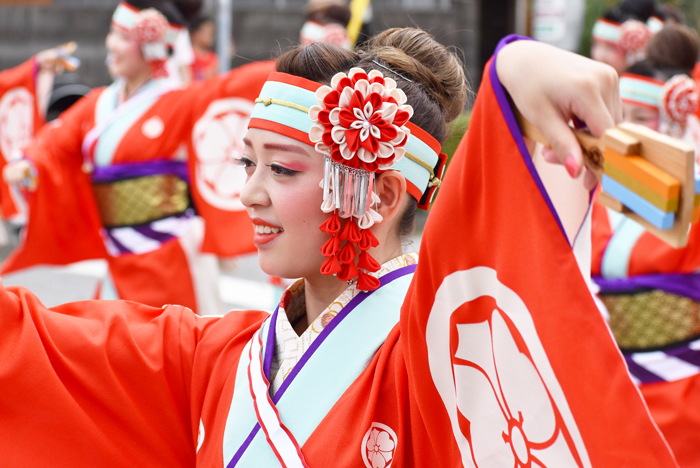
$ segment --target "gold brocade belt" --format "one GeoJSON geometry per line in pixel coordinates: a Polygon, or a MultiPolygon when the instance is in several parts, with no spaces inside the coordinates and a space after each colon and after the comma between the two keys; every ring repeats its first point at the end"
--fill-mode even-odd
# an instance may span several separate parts
{"type": "Polygon", "coordinates": [[[93,190],[102,222],[105,227],[119,227],[143,224],[169,216],[184,212],[189,206],[188,184],[176,175],[168,174],[160,174],[107,182],[93,183],[93,190]]]}
{"type": "Polygon", "coordinates": [[[675,295],[658,290],[653,290],[627,295],[599,295],[610,313],[610,326],[619,347],[625,349],[633,348],[638,349],[660,347],[676,342],[686,340],[700,333],[700,304],[688,298],[675,295]]]}

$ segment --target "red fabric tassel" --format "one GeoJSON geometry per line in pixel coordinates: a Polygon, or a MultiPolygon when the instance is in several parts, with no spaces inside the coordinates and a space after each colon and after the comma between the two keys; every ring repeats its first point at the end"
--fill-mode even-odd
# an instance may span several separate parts
{"type": "Polygon", "coordinates": [[[364,272],[360,271],[358,277],[357,287],[359,290],[368,291],[376,290],[380,285],[380,281],[379,279],[364,272]]]}
{"type": "Polygon", "coordinates": [[[380,243],[369,229],[365,229],[361,231],[361,240],[357,243],[360,250],[365,251],[372,247],[377,247],[380,243]]]}
{"type": "Polygon", "coordinates": [[[318,228],[323,232],[333,235],[337,234],[340,229],[340,220],[337,211],[333,211],[335,212],[329,216],[329,218],[318,228]]]}
{"type": "Polygon", "coordinates": [[[353,243],[357,244],[361,239],[361,229],[360,229],[358,224],[354,222],[350,222],[351,226],[348,230],[348,240],[353,243]]]}
{"type": "Polygon", "coordinates": [[[348,241],[341,250],[338,256],[339,260],[344,264],[348,264],[353,263],[356,256],[355,245],[348,241]]]}
{"type": "Polygon", "coordinates": [[[149,64],[154,78],[164,78],[169,76],[168,72],[165,66],[166,61],[162,60],[150,60],[149,64]]]}
{"type": "Polygon", "coordinates": [[[370,255],[365,251],[364,251],[359,255],[359,259],[357,265],[358,268],[373,272],[379,271],[380,267],[381,267],[379,263],[370,255]]]}
{"type": "Polygon", "coordinates": [[[357,267],[352,262],[348,264],[343,264],[340,273],[336,276],[343,281],[347,281],[351,280],[357,276],[358,272],[357,267]]]}
{"type": "Polygon", "coordinates": [[[345,240],[349,238],[351,228],[355,223],[351,220],[353,219],[348,219],[343,226],[341,231],[340,232],[339,239],[341,240],[345,240]]]}
{"type": "Polygon", "coordinates": [[[328,276],[331,276],[340,272],[342,268],[338,259],[335,255],[326,260],[322,265],[321,269],[321,273],[328,276]]]}
{"type": "Polygon", "coordinates": [[[321,249],[323,256],[327,258],[332,256],[339,252],[340,249],[339,244],[339,240],[337,236],[333,235],[324,245],[321,249]]]}

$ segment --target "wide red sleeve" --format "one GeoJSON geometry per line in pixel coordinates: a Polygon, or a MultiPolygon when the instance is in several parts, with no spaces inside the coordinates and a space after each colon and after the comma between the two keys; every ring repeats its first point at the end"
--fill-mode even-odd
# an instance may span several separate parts
{"type": "Polygon", "coordinates": [[[427,221],[420,248],[420,261],[402,310],[401,329],[410,390],[428,434],[426,443],[443,456],[434,466],[477,466],[676,467],[667,445],[652,420],[584,280],[552,204],[535,169],[511,109],[507,94],[497,78],[495,59],[488,63],[471,117],[468,132],[456,152],[427,221]]]}
{"type": "Polygon", "coordinates": [[[62,468],[85,466],[116,467],[193,467],[203,394],[209,384],[201,374],[214,364],[223,348],[237,342],[238,335],[253,323],[258,324],[264,313],[242,313],[227,318],[224,331],[219,323],[225,319],[198,317],[188,309],[178,306],[168,306],[158,309],[126,301],[88,301],[68,304],[52,309],[45,308],[37,298],[23,288],[0,289],[0,415],[0,455],[3,467],[48,466],[62,468]],[[193,381],[193,375],[200,375],[198,383],[193,381]]]}
{"type": "Polygon", "coordinates": [[[187,106],[191,113],[193,125],[188,141],[190,184],[193,199],[198,212],[205,220],[205,231],[202,250],[223,257],[234,256],[256,251],[253,241],[253,229],[239,197],[246,179],[244,169],[234,161],[242,156],[243,140],[254,104],[269,73],[274,70],[274,61],[264,61],[245,65],[186,90],[192,103],[187,106]]]}
{"type": "MultiPolygon", "coordinates": [[[[35,134],[44,124],[44,118],[39,110],[36,93],[37,64],[35,58],[31,59],[13,68],[0,72],[0,173],[8,161],[21,157],[21,152],[32,140],[35,134]]],[[[2,217],[9,220],[23,211],[23,200],[20,193],[11,191],[10,187],[0,177],[0,202],[2,209],[2,217]]]]}
{"type": "Polygon", "coordinates": [[[40,264],[62,265],[83,260],[104,257],[104,246],[99,233],[101,223],[95,202],[89,175],[82,170],[83,159],[81,149],[83,138],[94,122],[94,107],[101,90],[95,90],[62,114],[60,119],[42,128],[31,145],[24,150],[25,157],[31,161],[37,171],[37,190],[28,194],[28,220],[22,244],[2,265],[2,274],[40,264]]]}

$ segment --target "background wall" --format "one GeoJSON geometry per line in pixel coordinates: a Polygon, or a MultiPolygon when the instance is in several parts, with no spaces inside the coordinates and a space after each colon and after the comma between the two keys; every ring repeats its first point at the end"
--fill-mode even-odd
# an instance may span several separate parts
{"type": "MultiPolygon", "coordinates": [[[[27,59],[34,53],[70,40],[78,41],[79,47],[76,56],[82,60],[81,76],[90,87],[110,83],[104,64],[105,57],[104,38],[109,29],[111,15],[119,0],[53,0],[48,6],[8,6],[0,4],[0,69],[12,67],[27,59]]],[[[486,45],[487,53],[481,51],[481,0],[374,0],[371,30],[375,32],[390,27],[415,25],[430,31],[442,42],[456,47],[463,56],[469,73],[477,82],[486,56],[490,54],[495,44],[492,39],[486,45]]],[[[298,32],[304,20],[304,0],[233,0],[233,25],[237,56],[233,61],[234,67],[252,60],[269,59],[278,52],[294,45],[298,39],[298,32]]],[[[502,35],[497,27],[488,29],[499,37],[508,32],[504,28],[512,28],[512,13],[508,9],[514,0],[488,0],[489,21],[505,31],[502,35]],[[494,12],[501,16],[494,18],[494,12]]],[[[216,0],[205,0],[205,13],[215,13],[216,0]]]]}

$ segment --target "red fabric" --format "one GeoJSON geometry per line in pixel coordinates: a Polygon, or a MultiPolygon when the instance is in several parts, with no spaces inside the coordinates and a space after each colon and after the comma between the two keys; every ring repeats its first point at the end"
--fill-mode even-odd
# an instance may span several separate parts
{"type": "MultiPolygon", "coordinates": [[[[696,223],[691,226],[687,247],[677,249],[672,247],[649,232],[643,233],[633,248],[630,258],[628,276],[647,274],[666,273],[695,273],[700,267],[700,224],[696,223]]],[[[596,196],[593,209],[592,232],[592,275],[601,275],[601,269],[603,256],[612,235],[612,232],[605,206],[597,202],[596,196]]]]}
{"type": "Polygon", "coordinates": [[[696,403],[700,401],[700,376],[695,375],[675,382],[661,382],[642,386],[641,390],[655,421],[667,439],[681,468],[700,468],[700,458],[698,454],[698,434],[700,434],[700,405],[696,403]]]}
{"type": "Polygon", "coordinates": [[[222,318],[202,318],[179,306],[170,306],[162,310],[124,301],[88,301],[47,309],[23,288],[0,289],[0,327],[3,331],[0,341],[0,392],[7,397],[0,402],[3,423],[0,427],[0,451],[3,467],[16,468],[31,466],[71,467],[84,466],[117,467],[193,467],[200,418],[208,419],[222,411],[218,404],[222,399],[231,369],[235,369],[242,349],[267,314],[260,312],[238,312],[222,318]]]}
{"type": "MultiPolygon", "coordinates": [[[[191,183],[192,196],[200,216],[205,219],[205,235],[201,251],[225,257],[235,256],[256,251],[253,241],[253,229],[246,212],[241,205],[234,210],[220,208],[207,201],[202,192],[202,185],[191,183]]],[[[226,74],[204,83],[197,88],[198,100],[192,104],[189,111],[193,117],[193,122],[201,121],[215,99],[236,98],[253,102],[259,95],[266,78],[274,69],[274,61],[253,63],[237,68],[226,74]]],[[[237,138],[236,143],[227,143],[226,158],[240,158],[242,154],[242,141],[250,116],[234,103],[230,107],[221,111],[220,116],[232,116],[239,122],[236,127],[241,133],[235,135],[228,133],[231,138],[237,138]]],[[[197,127],[190,135],[188,146],[190,155],[189,164],[191,180],[195,181],[202,172],[202,166],[197,162],[208,155],[197,153],[197,127]]]]}
{"type": "MultiPolygon", "coordinates": [[[[432,466],[454,466],[458,451],[446,410],[454,409],[436,404],[441,399],[429,377],[428,347],[422,345],[432,313],[449,313],[434,302],[437,290],[453,273],[484,266],[496,272],[498,281],[521,298],[565,398],[593,466],[625,466],[672,467],[676,465],[665,443],[650,418],[639,392],[629,378],[624,362],[597,308],[579,271],[572,251],[551,210],[528,168],[529,155],[520,153],[525,147],[510,108],[500,108],[495,93],[501,86],[487,67],[466,137],[457,150],[443,186],[429,217],[421,244],[421,260],[402,312],[402,339],[411,344],[406,353],[409,388],[430,436],[420,444],[439,447],[442,461],[432,466]],[[504,117],[510,119],[510,130],[504,117]]],[[[496,311],[503,314],[508,307],[494,301],[494,297],[482,296],[460,306],[451,318],[450,349],[454,354],[457,343],[456,324],[490,323],[493,328],[496,311]]],[[[514,321],[523,319],[522,311],[505,322],[520,351],[532,363],[534,347],[531,337],[514,321]]],[[[570,445],[575,427],[559,419],[559,426],[570,445]]],[[[462,419],[458,428],[469,441],[469,421],[462,419]]],[[[463,363],[452,354],[454,372],[463,363]]],[[[554,406],[561,416],[566,408],[558,403],[554,406]]],[[[547,388],[551,393],[554,385],[547,380],[547,388]]],[[[544,367],[538,365],[537,370],[541,375],[544,367]]],[[[578,446],[574,455],[582,456],[578,446]]]]}
{"type": "Polygon", "coordinates": [[[107,257],[110,273],[120,298],[127,298],[132,301],[155,307],[161,307],[167,304],[175,304],[187,307],[198,313],[194,286],[192,276],[190,272],[187,258],[177,238],[164,242],[161,248],[144,254],[133,254],[116,257],[107,257]],[[167,274],[163,275],[161,270],[163,265],[167,265],[167,274]]]}
{"type": "Polygon", "coordinates": [[[211,51],[207,51],[206,53],[201,53],[196,50],[194,52],[194,61],[192,65],[193,78],[198,81],[203,81],[216,76],[218,69],[218,59],[217,54],[211,51]]]}
{"type": "MultiPolygon", "coordinates": [[[[13,140],[17,139],[18,135],[2,135],[3,130],[9,121],[15,121],[8,126],[17,132],[13,125],[17,125],[17,110],[11,110],[12,104],[4,99],[12,99],[9,93],[17,90],[24,91],[23,96],[29,98],[28,105],[30,105],[31,119],[24,123],[24,119],[20,119],[23,130],[26,123],[30,127],[25,129],[32,137],[44,124],[44,118],[39,110],[36,97],[35,76],[37,63],[33,58],[16,67],[0,72],[0,100],[2,112],[0,116],[0,139],[8,139],[13,140]]],[[[3,218],[8,219],[20,213],[3,178],[0,178],[0,206],[3,218]]],[[[14,146],[11,144],[0,144],[0,175],[11,155],[3,154],[3,147],[14,146]]],[[[20,106],[23,111],[25,106],[20,106]]],[[[19,151],[23,148],[15,148],[19,151]]]]}
{"type": "Polygon", "coordinates": [[[41,264],[61,265],[88,259],[105,257],[104,245],[99,234],[101,223],[95,203],[89,176],[82,171],[82,159],[80,148],[84,134],[94,123],[94,107],[101,90],[94,90],[63,113],[60,119],[42,129],[31,146],[26,149],[25,154],[34,164],[38,172],[38,189],[30,194],[27,226],[22,243],[2,265],[2,274],[41,264]]]}

